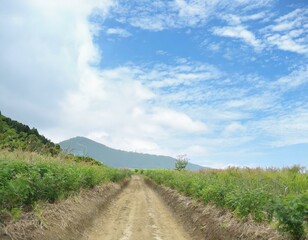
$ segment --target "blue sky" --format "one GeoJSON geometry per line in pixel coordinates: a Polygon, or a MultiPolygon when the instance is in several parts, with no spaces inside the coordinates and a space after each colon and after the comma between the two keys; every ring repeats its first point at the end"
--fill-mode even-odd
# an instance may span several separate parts
{"type": "Polygon", "coordinates": [[[1,110],[4,114],[38,128],[44,135],[57,142],[80,134],[117,149],[175,156],[186,153],[193,163],[211,167],[243,166],[280,167],[298,164],[308,167],[308,3],[303,1],[251,0],[221,1],[181,0],[159,1],[116,1],[108,0],[39,2],[32,0],[26,2],[14,0],[5,1],[0,11],[0,27],[1,75],[0,92],[1,110]]]}

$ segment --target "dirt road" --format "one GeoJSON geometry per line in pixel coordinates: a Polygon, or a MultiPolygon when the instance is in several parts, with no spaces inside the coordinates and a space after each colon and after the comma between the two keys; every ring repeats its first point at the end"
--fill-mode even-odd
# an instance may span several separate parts
{"type": "Polygon", "coordinates": [[[143,179],[138,176],[134,176],[128,185],[109,206],[107,210],[103,212],[101,216],[96,219],[92,227],[86,233],[88,240],[148,240],[152,239],[159,240],[169,240],[173,239],[182,240],[186,240],[191,239],[178,222],[156,193],[143,182],[143,179]]]}

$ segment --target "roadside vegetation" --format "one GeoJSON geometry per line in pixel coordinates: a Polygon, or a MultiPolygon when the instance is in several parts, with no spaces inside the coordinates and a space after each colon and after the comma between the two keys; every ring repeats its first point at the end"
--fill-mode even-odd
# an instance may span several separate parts
{"type": "Polygon", "coordinates": [[[210,203],[222,208],[227,208],[240,218],[251,218],[258,222],[266,222],[274,226],[284,234],[288,234],[295,239],[306,239],[308,231],[308,173],[302,168],[295,166],[291,168],[277,169],[249,169],[231,168],[224,170],[206,170],[198,172],[163,170],[146,170],[142,173],[157,183],[172,188],[206,204],[210,203]]]}
{"type": "Polygon", "coordinates": [[[21,212],[32,210],[36,203],[40,201],[44,201],[53,203],[58,200],[67,198],[71,195],[78,193],[83,188],[92,188],[96,185],[111,182],[117,182],[130,175],[130,171],[110,168],[90,158],[86,158],[70,156],[54,157],[40,155],[36,153],[28,153],[19,151],[15,152],[0,151],[0,217],[9,215],[14,218],[18,218],[21,212]]]}

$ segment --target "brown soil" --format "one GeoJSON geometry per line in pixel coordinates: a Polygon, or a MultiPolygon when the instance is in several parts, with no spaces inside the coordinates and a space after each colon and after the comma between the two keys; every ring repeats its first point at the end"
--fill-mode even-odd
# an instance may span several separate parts
{"type": "Polygon", "coordinates": [[[169,188],[159,185],[148,179],[145,179],[146,184],[159,193],[169,207],[177,216],[181,221],[186,230],[196,239],[200,240],[204,239],[209,240],[238,240],[242,239],[257,240],[277,240],[290,239],[286,237],[283,237],[275,230],[268,225],[255,223],[253,220],[241,220],[233,216],[232,212],[209,205],[205,205],[199,202],[197,202],[188,197],[184,196],[169,188]]]}
{"type": "Polygon", "coordinates": [[[0,240],[7,240],[11,239],[18,240],[70,240],[81,239],[84,234],[85,229],[90,226],[94,218],[101,213],[104,208],[117,194],[121,192],[121,189],[127,185],[128,181],[127,179],[118,184],[111,183],[96,187],[90,190],[82,190],[79,194],[68,199],[54,204],[42,204],[41,209],[39,210],[23,214],[21,218],[18,222],[6,222],[0,226],[0,240]]]}
{"type": "Polygon", "coordinates": [[[188,240],[193,239],[185,231],[182,226],[177,221],[171,212],[157,193],[150,188],[144,183],[143,179],[138,176],[133,176],[131,181],[127,186],[108,207],[108,210],[103,212],[101,216],[96,219],[92,227],[87,230],[86,237],[85,239],[92,240],[96,240],[100,239],[107,240],[149,240],[153,239],[160,240],[188,240]]]}

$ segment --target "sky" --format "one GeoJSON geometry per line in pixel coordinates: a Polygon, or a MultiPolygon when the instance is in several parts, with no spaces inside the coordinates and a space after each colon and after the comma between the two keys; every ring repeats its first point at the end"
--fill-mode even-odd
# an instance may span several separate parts
{"type": "Polygon", "coordinates": [[[84,136],[116,149],[173,156],[184,154],[194,163],[213,168],[224,168],[230,166],[253,167],[284,167],[298,164],[308,168],[308,2],[304,0],[151,0],[126,1],[122,0],[57,0],[51,1],[29,0],[3,0],[0,6],[0,111],[5,115],[37,129],[45,136],[56,143],[77,136],[84,136]]]}

